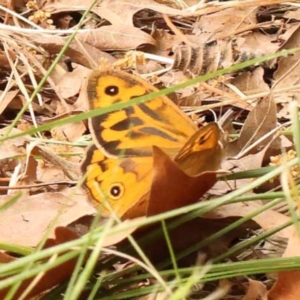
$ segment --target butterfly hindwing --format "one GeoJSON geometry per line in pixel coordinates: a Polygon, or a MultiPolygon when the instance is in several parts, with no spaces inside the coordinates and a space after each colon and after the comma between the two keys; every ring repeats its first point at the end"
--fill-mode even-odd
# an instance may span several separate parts
{"type": "Polygon", "coordinates": [[[94,144],[88,148],[87,154],[81,166],[82,172],[86,174],[85,185],[90,195],[90,198],[97,208],[101,203],[101,208],[104,214],[110,215],[112,208],[120,217],[125,212],[140,198],[149,191],[151,180],[152,165],[153,161],[152,157],[130,157],[126,158],[122,157],[108,157],[99,149],[94,144]]]}
{"type": "Polygon", "coordinates": [[[220,165],[222,156],[222,146],[219,141],[220,130],[217,123],[211,123],[205,126],[204,126],[194,133],[187,141],[177,153],[174,158],[174,160],[184,172],[191,176],[193,176],[205,171],[210,171],[218,169],[220,165]]]}

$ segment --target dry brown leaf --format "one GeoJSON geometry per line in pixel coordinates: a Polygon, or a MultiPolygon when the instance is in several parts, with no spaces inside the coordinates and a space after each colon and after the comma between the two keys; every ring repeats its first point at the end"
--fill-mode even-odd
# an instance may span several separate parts
{"type": "Polygon", "coordinates": [[[291,228],[291,230],[289,236],[288,235],[289,240],[284,255],[283,253],[283,257],[287,257],[300,256],[300,240],[299,233],[294,225],[291,228]]]}
{"type": "Polygon", "coordinates": [[[1,97],[0,106],[0,114],[2,114],[4,110],[8,107],[9,107],[9,105],[19,92],[19,90],[13,90],[15,91],[10,91],[5,93],[5,96],[3,91],[0,91],[0,99],[1,97]],[[3,100],[2,98],[3,96],[3,100]]]}
{"type": "MultiPolygon", "coordinates": [[[[256,210],[262,208],[263,204],[259,201],[252,201],[250,202],[234,203],[219,207],[215,209],[211,212],[205,215],[206,218],[215,218],[238,217],[236,216],[244,217],[256,210]]],[[[288,216],[270,209],[269,209],[252,218],[260,227],[267,231],[273,229],[282,225],[290,220],[288,216]]],[[[289,238],[294,227],[290,226],[276,233],[275,235],[281,238],[289,238]]]]}
{"type": "MultiPolygon", "coordinates": [[[[85,121],[80,121],[78,122],[74,122],[59,126],[52,129],[51,132],[52,135],[55,139],[63,141],[75,141],[81,137],[86,131],[86,128],[85,121]]],[[[78,104],[71,105],[67,105],[67,108],[62,102],[58,102],[57,104],[56,111],[56,117],[54,118],[49,118],[45,121],[50,122],[55,120],[65,118],[63,117],[68,117],[72,114],[70,113],[71,111],[73,115],[77,113],[78,114],[82,112],[77,108],[78,104]]],[[[83,91],[83,89],[80,90],[83,91]]]]}
{"type": "MultiPolygon", "coordinates": [[[[229,217],[231,218],[215,219],[210,220],[202,218],[197,218],[187,222],[174,229],[169,229],[168,232],[174,253],[179,253],[200,242],[239,219],[236,217],[229,217]]],[[[229,232],[216,240],[201,248],[201,252],[205,254],[207,259],[223,254],[234,240],[245,237],[252,228],[254,230],[259,228],[257,224],[253,221],[248,221],[239,227],[229,232]]],[[[154,262],[160,262],[169,257],[169,250],[163,232],[161,237],[149,241],[140,245],[149,259],[154,262]]],[[[154,225],[139,229],[133,233],[133,237],[138,239],[144,237],[149,233],[153,233],[157,229],[161,229],[161,224],[154,224],[154,225]]],[[[189,265],[194,264],[197,254],[193,253],[181,261],[183,265],[189,265]]],[[[167,225],[175,220],[166,220],[166,225],[167,225]]],[[[122,245],[127,244],[127,240],[120,244],[122,245]]],[[[199,249],[194,251],[199,253],[199,249]]]]}
{"type": "MultiPolygon", "coordinates": [[[[15,157],[16,156],[24,155],[25,153],[25,145],[27,137],[25,136],[21,136],[23,137],[16,138],[12,140],[8,140],[1,143],[0,152],[0,159],[1,161],[6,159],[15,157]]],[[[1,129],[0,130],[0,136],[1,138],[5,137],[7,132],[8,132],[8,128],[6,127],[1,129]]],[[[10,135],[18,134],[22,132],[23,131],[18,129],[14,128],[11,130],[10,135]]]]}
{"type": "MultiPolygon", "coordinates": [[[[294,300],[299,298],[300,290],[300,270],[290,270],[292,271],[280,272],[279,271],[277,280],[269,292],[269,296],[268,300],[294,300]]],[[[290,232],[288,243],[285,251],[282,257],[294,257],[300,255],[300,239],[299,234],[295,226],[292,226],[290,232]]]]}
{"type": "Polygon", "coordinates": [[[299,289],[300,275],[300,271],[296,270],[292,271],[282,272],[280,272],[278,276],[278,280],[277,280],[275,285],[270,291],[268,295],[268,300],[295,300],[299,298],[300,288],[299,289]]]}
{"type": "Polygon", "coordinates": [[[236,87],[242,92],[246,95],[250,95],[257,94],[263,92],[269,92],[270,90],[269,86],[263,81],[264,70],[262,67],[258,67],[252,72],[245,72],[238,76],[236,78],[232,80],[232,84],[236,87]]]}
{"type": "MultiPolygon", "coordinates": [[[[279,272],[278,277],[275,283],[269,292],[269,296],[268,300],[293,300],[298,299],[300,292],[300,270],[290,270],[292,271],[279,272]]],[[[300,241],[299,234],[296,228],[293,226],[290,234],[288,244],[285,251],[282,257],[292,257],[300,255],[300,241]]]]}
{"type": "Polygon", "coordinates": [[[267,289],[267,288],[262,282],[248,278],[249,284],[248,288],[247,293],[242,299],[243,300],[268,300],[267,289]]]}
{"type": "Polygon", "coordinates": [[[15,260],[17,259],[5,253],[0,252],[0,262],[3,263],[8,263],[15,260]]]}
{"type": "MultiPolygon", "coordinates": [[[[298,23],[291,23],[287,25],[287,28],[285,32],[281,32],[283,33],[279,36],[279,39],[285,42],[287,42],[291,37],[298,28],[299,30],[300,24],[298,23]]],[[[285,44],[281,45],[281,46],[285,46],[283,45],[285,44]]]]}
{"type": "Polygon", "coordinates": [[[7,55],[4,54],[4,52],[0,51],[0,63],[4,71],[6,68],[6,70],[10,70],[9,61],[8,63],[7,55]]]}
{"type": "MultiPolygon", "coordinates": [[[[61,182],[64,181],[67,183],[68,178],[66,176],[63,171],[61,167],[50,164],[43,162],[39,162],[36,175],[37,177],[37,182],[52,184],[57,182],[61,182]]],[[[58,191],[59,188],[54,186],[55,187],[51,186],[51,187],[54,191],[58,191]]]]}
{"type": "Polygon", "coordinates": [[[232,7],[218,12],[205,15],[201,17],[200,21],[195,23],[195,27],[194,32],[197,36],[205,35],[205,39],[210,41],[222,39],[233,35],[237,32],[249,27],[257,23],[256,12],[257,8],[253,7],[232,7]],[[224,27],[226,29],[224,32],[224,27]]]}
{"type": "Polygon", "coordinates": [[[216,183],[216,172],[205,172],[193,177],[186,175],[175,162],[170,159],[169,156],[156,146],[153,146],[153,153],[154,160],[153,165],[153,178],[150,191],[135,204],[126,211],[122,218],[123,220],[136,218],[143,216],[150,216],[158,214],[195,203],[216,183]]]}
{"type": "MultiPolygon", "coordinates": [[[[65,226],[84,215],[94,214],[96,211],[89,203],[86,195],[81,192],[73,190],[68,193],[46,193],[29,196],[23,196],[15,203],[1,213],[0,226],[0,231],[1,241],[8,243],[13,243],[26,246],[36,246],[40,241],[44,234],[48,232],[48,228],[54,225],[52,230],[49,233],[51,237],[53,234],[53,229],[57,226],[65,226]]],[[[13,196],[0,196],[0,205],[7,203],[11,198],[13,196]]]]}
{"type": "Polygon", "coordinates": [[[66,138],[63,140],[73,142],[79,139],[86,131],[86,127],[84,123],[82,122],[72,122],[61,126],[55,127],[55,131],[62,136],[63,136],[66,138]]]}
{"type": "Polygon", "coordinates": [[[192,204],[198,201],[216,182],[216,172],[205,172],[193,177],[189,176],[176,165],[163,151],[156,147],[153,147],[154,164],[153,171],[153,179],[151,187],[147,211],[147,216],[150,216],[165,212],[192,204]]]}
{"type": "MultiPolygon", "coordinates": [[[[235,173],[237,172],[255,169],[260,168],[262,165],[264,154],[266,152],[263,150],[255,154],[250,154],[241,158],[235,160],[233,159],[228,159],[222,166],[223,169],[228,170],[234,171],[235,173]]],[[[243,184],[249,183],[249,180],[251,180],[252,179],[246,179],[248,181],[243,184]]]]}
{"type": "MultiPolygon", "coordinates": [[[[81,42],[77,40],[72,42],[71,43],[64,54],[68,56],[76,63],[80,64],[89,68],[96,69],[100,63],[100,62],[104,60],[112,64],[116,59],[109,54],[102,51],[96,47],[87,43],[81,42]]],[[[48,35],[50,36],[37,34],[32,33],[28,38],[38,46],[42,47],[51,54],[55,55],[59,53],[66,42],[67,38],[58,36],[48,35]]]]}
{"type": "Polygon", "coordinates": [[[134,14],[141,10],[148,9],[159,12],[171,15],[183,15],[184,13],[183,11],[175,9],[159,3],[153,0],[146,0],[142,1],[136,0],[126,0],[121,2],[121,3],[117,0],[105,0],[100,2],[98,6],[93,8],[93,12],[97,13],[98,15],[114,24],[118,24],[129,25],[133,26],[132,18],[134,14]]]}
{"type": "MultiPolygon", "coordinates": [[[[63,282],[71,276],[76,264],[77,257],[61,264],[46,272],[41,275],[39,279],[35,284],[26,297],[21,299],[32,299],[32,297],[46,290],[50,289],[59,284],[63,282]]],[[[66,228],[62,227],[58,227],[55,231],[55,238],[47,240],[45,244],[44,248],[47,248],[76,239],[78,236],[70,230],[66,228]]],[[[21,294],[32,284],[32,278],[25,280],[23,280],[13,297],[12,300],[16,300],[20,299],[21,294]]],[[[10,288],[0,290],[0,298],[4,299],[10,289],[10,288]]],[[[8,262],[15,260],[17,260],[13,257],[6,256],[1,254],[0,260],[4,259],[8,262]]]]}
{"type": "MultiPolygon", "coordinates": [[[[229,143],[226,147],[226,151],[228,154],[228,156],[233,156],[239,154],[244,151],[250,146],[263,137],[271,132],[276,126],[277,119],[276,116],[276,105],[272,97],[270,96],[260,100],[256,106],[249,114],[245,122],[241,131],[240,136],[237,140],[229,143]]],[[[254,147],[248,150],[242,156],[246,154],[253,154],[259,152],[272,140],[274,133],[265,138],[254,147]]]]}
{"type": "MultiPolygon", "coordinates": [[[[235,173],[248,170],[257,169],[262,166],[264,157],[267,150],[267,146],[266,148],[259,152],[255,154],[251,154],[238,159],[233,159],[229,158],[222,163],[222,170],[226,170],[229,172],[233,172],[235,173]]],[[[226,180],[222,181],[218,181],[211,191],[210,193],[214,195],[222,195],[234,189],[237,189],[249,183],[252,179],[247,178],[236,180],[227,180],[225,176],[226,180]]]]}
{"type": "MultiPolygon", "coordinates": [[[[282,153],[282,149],[291,149],[292,143],[284,136],[282,135],[278,137],[275,136],[273,140],[262,150],[255,154],[250,154],[238,159],[227,159],[222,165],[222,169],[227,170],[230,172],[237,172],[250,170],[254,169],[258,169],[262,167],[270,166],[270,157],[273,156],[279,155],[282,153]]],[[[218,181],[215,187],[218,192],[218,195],[222,194],[228,191],[228,185],[232,186],[235,189],[239,188],[249,183],[252,179],[247,178],[245,179],[234,180],[226,181],[218,181]]],[[[280,185],[279,180],[275,180],[266,182],[255,189],[255,193],[262,193],[280,185]]]]}
{"type": "MultiPolygon", "coordinates": [[[[289,270],[291,271],[279,272],[278,277],[276,281],[269,292],[269,296],[268,300],[293,300],[299,298],[300,290],[300,270],[289,270]]],[[[282,257],[294,257],[300,255],[300,240],[299,233],[295,226],[292,226],[290,232],[288,243],[284,253],[282,257]]]]}
{"type": "MultiPolygon", "coordinates": [[[[293,100],[300,102],[300,94],[299,89],[293,89],[294,86],[299,84],[300,80],[299,78],[300,66],[300,53],[296,52],[295,54],[285,57],[279,59],[278,67],[274,75],[274,84],[273,84],[275,92],[283,89],[286,91],[277,95],[275,99],[277,103],[282,103],[282,107],[286,105],[285,102],[289,102],[293,100]]],[[[285,49],[290,49],[298,47],[300,42],[300,26],[293,33],[289,39],[282,47],[280,50],[285,49]]],[[[285,117],[289,117],[289,113],[287,109],[285,117]]]]}
{"type": "Polygon", "coordinates": [[[26,158],[25,169],[22,175],[19,179],[18,185],[20,185],[20,186],[33,184],[35,182],[37,178],[37,175],[36,177],[38,163],[37,162],[34,158],[32,154],[33,151],[36,145],[34,144],[36,143],[31,143],[27,145],[26,152],[26,158]]]}
{"type": "MultiPolygon", "coordinates": [[[[137,226],[133,227],[132,227],[125,231],[123,230],[115,234],[111,235],[105,237],[103,243],[103,247],[107,247],[118,244],[129,236],[134,232],[136,231],[137,227],[137,226]]],[[[122,222],[122,227],[128,225],[132,222],[135,222],[144,220],[147,217],[141,217],[131,220],[126,220],[122,222]]]]}
{"type": "MultiPolygon", "coordinates": [[[[179,10],[180,9],[175,9],[159,3],[153,0],[146,0],[142,1],[134,0],[125,0],[121,2],[117,0],[103,0],[93,7],[92,11],[97,14],[104,19],[108,20],[112,24],[126,25],[133,26],[133,15],[142,10],[147,9],[171,15],[186,15],[189,13],[179,10]]],[[[77,0],[72,2],[72,6],[70,8],[70,2],[63,0],[57,0],[55,1],[48,1],[44,2],[43,9],[49,12],[54,13],[65,11],[83,11],[87,9],[91,4],[83,0],[77,0]]]]}
{"type": "Polygon", "coordinates": [[[60,96],[64,98],[70,98],[78,94],[79,94],[85,79],[89,76],[91,70],[83,66],[79,65],[73,64],[73,68],[72,72],[66,72],[66,70],[63,74],[59,74],[56,77],[54,72],[51,73],[51,77],[57,87],[57,90],[60,96]]]}
{"type": "Polygon", "coordinates": [[[289,11],[285,12],[284,15],[285,18],[290,19],[300,20],[300,9],[295,9],[297,10],[289,11]]]}
{"type": "MultiPolygon", "coordinates": [[[[41,145],[37,145],[34,150],[35,150],[35,153],[40,155],[54,166],[58,166],[64,173],[65,176],[74,181],[79,179],[82,174],[80,172],[78,163],[69,161],[61,157],[53,151],[52,151],[50,147],[43,146],[41,145]]],[[[63,180],[66,178],[64,177],[61,179],[63,180]]]]}
{"type": "Polygon", "coordinates": [[[248,54],[249,58],[249,59],[254,56],[254,57],[258,57],[263,55],[275,53],[280,48],[281,44],[282,43],[278,40],[274,39],[275,38],[271,35],[263,34],[265,33],[254,31],[256,32],[250,32],[246,34],[245,33],[242,37],[238,37],[236,43],[239,50],[239,52],[243,53],[248,54]]]}
{"type": "MultiPolygon", "coordinates": [[[[188,78],[186,74],[185,75],[182,71],[178,71],[170,70],[172,71],[166,73],[159,77],[159,79],[162,83],[164,86],[169,87],[173,85],[174,85],[185,82],[188,78]]],[[[189,96],[193,97],[192,100],[192,104],[190,105],[197,105],[197,101],[195,95],[195,87],[193,86],[189,86],[185,88],[178,90],[177,93],[180,97],[181,101],[180,102],[181,105],[185,105],[185,101],[184,104],[182,100],[189,96]]],[[[201,91],[201,99],[205,98],[205,94],[201,91]]]]}
{"type": "Polygon", "coordinates": [[[143,44],[148,44],[155,45],[155,40],[151,36],[137,28],[125,26],[120,24],[115,25],[103,26],[90,32],[84,33],[78,33],[77,38],[84,42],[102,50],[126,50],[135,49],[139,46],[143,44]]]}
{"type": "Polygon", "coordinates": [[[156,46],[155,48],[150,46],[153,53],[157,55],[168,56],[169,56],[170,52],[171,49],[175,46],[179,45],[182,41],[181,37],[177,36],[178,35],[173,35],[168,32],[164,30],[155,29],[151,36],[156,42],[156,46]]]}

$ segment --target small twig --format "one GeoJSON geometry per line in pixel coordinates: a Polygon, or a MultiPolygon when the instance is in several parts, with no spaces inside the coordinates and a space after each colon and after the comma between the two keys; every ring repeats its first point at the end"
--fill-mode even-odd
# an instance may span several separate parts
{"type": "Polygon", "coordinates": [[[28,189],[37,188],[52,185],[63,185],[70,184],[75,185],[79,182],[77,181],[58,181],[60,182],[46,183],[42,183],[29,185],[19,186],[10,187],[8,186],[6,187],[0,186],[0,190],[3,191],[11,190],[28,189]]]}
{"type": "Polygon", "coordinates": [[[287,122],[286,124],[282,124],[275,128],[274,128],[269,132],[256,141],[248,147],[245,149],[244,149],[234,157],[231,159],[239,159],[246,155],[247,153],[258,145],[263,141],[274,134],[274,133],[279,131],[282,128],[288,124],[291,124],[291,122],[287,122]]]}
{"type": "MultiPolygon", "coordinates": [[[[259,29],[262,28],[266,27],[268,28],[271,26],[277,25],[279,26],[283,24],[282,21],[278,20],[274,20],[276,21],[270,21],[256,24],[248,26],[249,27],[244,27],[240,29],[233,32],[227,33],[221,36],[218,36],[218,39],[221,40],[246,32],[249,32],[259,28],[259,29]]],[[[214,41],[214,39],[210,40],[208,40],[207,43],[214,41]]]]}
{"type": "Polygon", "coordinates": [[[228,93],[219,89],[215,88],[211,86],[205,82],[203,82],[202,81],[201,86],[207,89],[208,90],[212,91],[214,93],[223,97],[225,96],[231,99],[240,104],[242,108],[248,107],[249,105],[249,103],[243,99],[241,99],[235,95],[233,94],[228,93]]]}
{"type": "MultiPolygon", "coordinates": [[[[0,10],[4,11],[6,12],[6,16],[11,15],[16,18],[22,20],[23,22],[28,24],[35,28],[40,30],[41,28],[43,31],[43,28],[42,28],[33,22],[32,22],[26,18],[10,9],[5,7],[1,5],[0,6],[0,10]]],[[[6,28],[19,28],[15,26],[8,25],[4,22],[6,24],[2,24],[1,23],[2,27],[9,26],[6,28]]],[[[22,29],[21,26],[20,29],[22,29]]],[[[24,27],[23,29],[25,29],[24,27]]]]}
{"type": "Polygon", "coordinates": [[[24,28],[8,25],[4,24],[0,24],[0,31],[1,29],[5,30],[9,30],[13,32],[14,33],[19,32],[17,33],[38,34],[48,34],[49,38],[51,35],[51,34],[64,35],[69,34],[73,34],[75,31],[79,33],[84,33],[91,32],[94,30],[88,29],[78,29],[80,30],[73,29],[69,29],[65,30],[61,29],[53,29],[55,30],[48,29],[44,29],[39,27],[35,29],[29,28],[24,28]]]}
{"type": "Polygon", "coordinates": [[[193,45],[183,33],[173,24],[170,18],[166,14],[162,14],[163,18],[170,30],[172,30],[174,34],[178,36],[184,43],[188,45],[193,46],[193,45]]]}

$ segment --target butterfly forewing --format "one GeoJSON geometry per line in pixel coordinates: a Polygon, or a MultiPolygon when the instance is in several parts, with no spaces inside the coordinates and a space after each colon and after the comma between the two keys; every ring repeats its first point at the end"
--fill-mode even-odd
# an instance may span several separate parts
{"type": "MultiPolygon", "coordinates": [[[[163,149],[179,149],[190,136],[196,131],[196,127],[190,119],[182,113],[180,109],[166,96],[162,96],[127,108],[121,111],[116,111],[95,117],[90,120],[90,126],[95,142],[99,148],[103,147],[104,151],[112,155],[135,156],[148,156],[152,154],[152,146],[155,145],[163,149]]],[[[125,102],[129,100],[158,90],[141,79],[132,75],[120,71],[108,70],[93,72],[89,79],[88,86],[88,92],[89,104],[91,109],[107,107],[116,103],[125,102]]]]}
{"type": "Polygon", "coordinates": [[[222,157],[222,146],[219,141],[220,130],[217,123],[211,123],[201,128],[190,137],[174,157],[174,160],[178,163],[179,167],[189,175],[192,176],[199,174],[206,171],[210,171],[217,170],[220,166],[221,161],[222,157]]]}

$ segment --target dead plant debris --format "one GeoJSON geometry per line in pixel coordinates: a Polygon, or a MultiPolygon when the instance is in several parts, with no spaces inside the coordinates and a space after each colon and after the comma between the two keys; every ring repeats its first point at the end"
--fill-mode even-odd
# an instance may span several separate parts
{"type": "MultiPolygon", "coordinates": [[[[222,174],[252,171],[266,165],[280,167],[298,157],[292,136],[282,136],[282,127],[288,127],[293,122],[294,108],[300,104],[300,52],[269,60],[259,64],[255,63],[256,58],[300,46],[300,10],[298,2],[278,0],[216,1],[101,0],[91,8],[92,0],[3,1],[1,5],[0,56],[0,239],[1,243],[0,258],[0,298],[4,299],[12,290],[10,279],[17,279],[20,272],[10,268],[17,260],[24,269],[21,273],[26,275],[15,287],[12,299],[42,299],[52,293],[63,300],[66,289],[64,283],[71,279],[80,252],[82,265],[89,265],[92,251],[97,251],[98,258],[87,284],[71,299],[90,299],[91,290],[101,282],[97,291],[93,290],[96,299],[125,295],[124,299],[168,299],[181,288],[190,284],[184,299],[201,299],[210,295],[211,299],[276,300],[297,300],[300,292],[299,260],[293,267],[265,272],[238,274],[221,280],[207,279],[205,275],[215,273],[214,264],[226,262],[229,267],[236,263],[276,257],[297,258],[300,252],[298,225],[284,227],[291,219],[287,209],[277,209],[279,204],[287,208],[284,194],[273,208],[257,187],[239,196],[256,197],[255,201],[237,203],[228,198],[221,206],[215,205],[209,212],[206,208],[219,196],[225,197],[254,182],[251,173],[244,178],[219,182],[211,189],[217,179],[218,172],[209,172],[189,178],[164,152],[156,159],[161,161],[155,172],[149,206],[142,201],[137,219],[115,222],[99,219],[99,215],[89,202],[86,191],[80,187],[84,179],[79,168],[91,139],[87,120],[76,120],[70,123],[61,120],[88,111],[87,78],[92,70],[110,67],[137,74],[160,88],[176,85],[198,76],[212,73],[254,59],[253,65],[176,91],[173,97],[196,124],[217,121],[232,109],[231,117],[221,124],[224,129],[222,174]],[[173,216],[164,223],[149,224],[141,228],[137,222],[145,222],[148,218],[177,208],[181,209],[186,222],[181,221],[180,216],[173,216]],[[184,205],[198,202],[193,193],[200,189],[205,214],[195,210],[199,214],[190,219],[184,205]],[[36,250],[59,249],[66,243],[71,246],[55,254],[38,258],[27,265],[22,262],[36,250]],[[260,211],[233,230],[225,233],[217,239],[210,239],[228,226],[255,212],[260,211]],[[272,230],[282,225],[281,230],[241,250],[238,246],[272,230]],[[182,276],[171,272],[177,268],[202,265],[202,269],[182,276]],[[133,236],[152,263],[144,261],[130,242],[133,236]],[[45,264],[45,270],[26,276],[28,271],[45,264]],[[170,264],[170,243],[177,259],[170,264]],[[155,268],[169,270],[171,275],[161,275],[155,268]],[[33,94],[47,73],[47,78],[37,93],[33,94]],[[186,198],[188,202],[181,201],[187,191],[192,191],[186,198]],[[39,132],[31,133],[37,128],[47,128],[39,132]],[[161,226],[170,226],[168,234],[161,226]],[[99,238],[99,232],[105,232],[107,236],[99,238]],[[76,251],[76,256],[63,259],[76,251]],[[79,21],[87,10],[85,20],[79,21]],[[67,42],[67,50],[60,53],[67,42]],[[55,126],[43,127],[54,122],[55,126]],[[291,110],[290,102],[296,103],[291,110]],[[260,212],[266,204],[268,209],[260,212]],[[75,31],[74,39],[68,42],[75,31]],[[226,257],[227,250],[233,251],[226,257]]],[[[290,168],[294,185],[299,176],[298,164],[290,168]]],[[[283,190],[277,176],[275,191],[279,193],[283,190]]],[[[263,185],[264,191],[267,195],[271,186],[263,185]]],[[[295,191],[289,196],[298,199],[299,195],[295,191]]],[[[295,218],[299,213],[295,205],[295,218]]]]}

